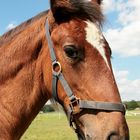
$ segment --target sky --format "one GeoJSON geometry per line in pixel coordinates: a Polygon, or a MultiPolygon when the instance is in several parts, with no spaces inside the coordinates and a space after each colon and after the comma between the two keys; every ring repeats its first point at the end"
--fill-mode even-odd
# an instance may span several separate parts
{"type": "MultiPolygon", "coordinates": [[[[120,93],[121,96],[123,101],[130,100],[140,100],[140,26],[140,0],[103,0],[102,7],[103,12],[105,16],[105,20],[103,28],[103,33],[107,40],[112,50],[112,60],[111,58],[113,69],[118,86],[120,93]]],[[[16,0],[8,1],[10,0],[1,0],[0,3],[0,35],[1,35],[5,32],[17,26],[21,23],[43,11],[49,8],[49,0],[26,0],[22,1],[16,0]]]]}

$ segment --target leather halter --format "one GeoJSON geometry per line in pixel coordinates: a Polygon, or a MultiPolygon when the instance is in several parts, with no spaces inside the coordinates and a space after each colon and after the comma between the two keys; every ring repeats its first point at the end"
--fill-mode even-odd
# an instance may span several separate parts
{"type": "Polygon", "coordinates": [[[101,111],[111,111],[123,112],[121,113],[125,114],[125,108],[123,104],[121,103],[102,102],[101,102],[85,100],[81,100],[74,95],[70,87],[65,79],[63,74],[62,71],[60,62],[58,62],[53,48],[53,43],[51,39],[49,28],[49,24],[47,20],[46,22],[46,35],[48,43],[48,46],[50,53],[52,64],[52,76],[53,74],[52,83],[52,95],[55,100],[55,101],[59,102],[58,98],[57,89],[57,81],[59,80],[63,87],[67,96],[69,99],[70,104],[69,105],[67,108],[67,113],[70,124],[70,126],[74,127],[73,126],[73,121],[74,123],[73,116],[74,115],[80,113],[82,109],[98,110],[101,111]],[[57,71],[56,69],[57,67],[57,71]]]}

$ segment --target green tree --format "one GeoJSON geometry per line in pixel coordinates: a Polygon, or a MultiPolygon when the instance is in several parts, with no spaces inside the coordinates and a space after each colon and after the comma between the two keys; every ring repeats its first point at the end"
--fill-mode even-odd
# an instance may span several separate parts
{"type": "Polygon", "coordinates": [[[128,101],[123,103],[125,104],[127,109],[129,110],[133,110],[139,107],[140,107],[138,103],[136,102],[138,101],[131,100],[133,101],[128,101]]]}

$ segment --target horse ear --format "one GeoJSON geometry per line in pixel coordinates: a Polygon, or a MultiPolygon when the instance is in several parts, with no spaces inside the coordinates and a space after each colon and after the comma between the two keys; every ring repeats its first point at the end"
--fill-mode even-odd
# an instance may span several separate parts
{"type": "Polygon", "coordinates": [[[58,18],[60,20],[62,16],[64,18],[66,15],[68,10],[71,10],[72,8],[69,0],[50,0],[50,4],[52,13],[56,21],[58,21],[58,18]]]}

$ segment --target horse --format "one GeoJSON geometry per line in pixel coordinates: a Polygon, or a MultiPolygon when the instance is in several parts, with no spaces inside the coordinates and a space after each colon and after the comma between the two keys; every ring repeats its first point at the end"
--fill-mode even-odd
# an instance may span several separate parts
{"type": "Polygon", "coordinates": [[[129,140],[129,131],[125,117],[125,109],[123,105],[113,73],[111,63],[111,49],[108,43],[102,33],[102,25],[104,18],[101,9],[102,0],[50,0],[50,9],[39,14],[4,34],[0,39],[0,140],[19,140],[28,127],[44,105],[50,98],[62,105],[71,126],[75,131],[79,140],[129,140]]]}

